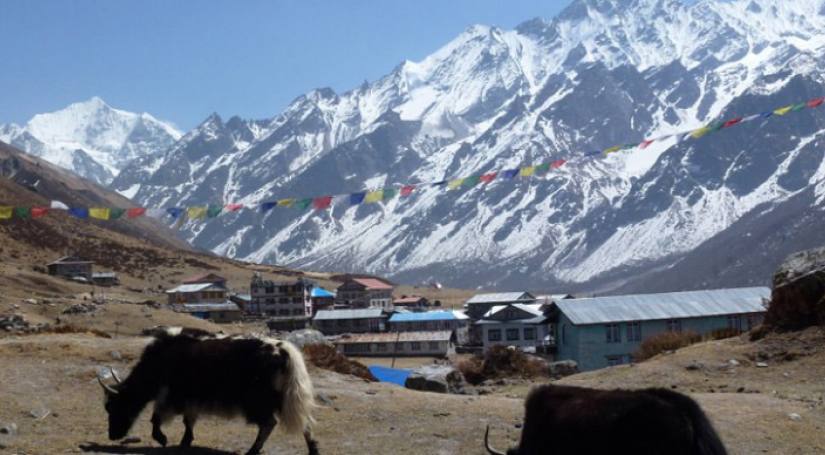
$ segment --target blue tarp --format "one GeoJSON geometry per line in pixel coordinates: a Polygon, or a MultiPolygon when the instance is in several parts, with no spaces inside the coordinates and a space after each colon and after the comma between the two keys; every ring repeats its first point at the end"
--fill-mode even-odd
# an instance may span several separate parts
{"type": "Polygon", "coordinates": [[[402,369],[397,369],[375,365],[368,366],[368,368],[379,381],[397,384],[403,386],[407,377],[411,374],[410,370],[402,369]]]}
{"type": "Polygon", "coordinates": [[[318,287],[314,287],[311,292],[311,297],[323,297],[334,298],[335,294],[325,289],[318,287]]]}

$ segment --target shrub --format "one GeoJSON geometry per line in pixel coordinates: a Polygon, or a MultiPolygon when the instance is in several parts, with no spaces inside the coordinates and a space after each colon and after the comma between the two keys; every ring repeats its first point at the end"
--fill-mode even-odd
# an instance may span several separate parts
{"type": "Polygon", "coordinates": [[[705,335],[705,340],[719,340],[729,338],[736,337],[742,334],[742,331],[736,329],[730,328],[723,328],[714,330],[705,335]]]}
{"type": "Polygon", "coordinates": [[[701,341],[702,337],[698,333],[691,331],[683,332],[665,332],[649,337],[642,342],[634,355],[634,359],[638,362],[646,360],[666,351],[671,351],[679,349],[701,341]]]}
{"type": "Polygon", "coordinates": [[[320,368],[336,372],[355,376],[371,382],[379,382],[367,367],[359,362],[351,360],[341,353],[333,346],[325,344],[307,344],[302,349],[305,357],[308,362],[320,368]]]}
{"type": "Polygon", "coordinates": [[[543,361],[529,356],[517,349],[501,346],[493,346],[483,356],[477,355],[462,361],[456,366],[470,384],[477,385],[488,379],[507,378],[523,378],[527,379],[547,375],[547,367],[543,361]]]}

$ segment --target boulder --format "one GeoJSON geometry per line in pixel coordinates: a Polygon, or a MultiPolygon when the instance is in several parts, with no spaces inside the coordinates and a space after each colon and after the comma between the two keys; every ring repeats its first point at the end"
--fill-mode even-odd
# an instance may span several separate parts
{"type": "Polygon", "coordinates": [[[286,340],[293,344],[298,348],[302,348],[306,345],[320,344],[331,345],[330,343],[321,332],[313,329],[304,329],[291,332],[286,336],[286,340]]]}
{"type": "Polygon", "coordinates": [[[464,393],[465,380],[461,372],[449,365],[429,365],[414,369],[405,381],[405,387],[413,390],[426,391],[440,393],[454,393],[459,394],[464,393]]]}
{"type": "Polygon", "coordinates": [[[548,368],[548,372],[551,378],[560,378],[578,373],[578,369],[577,362],[570,360],[564,360],[560,361],[549,363],[548,368]]]}
{"type": "Polygon", "coordinates": [[[790,330],[800,330],[810,326],[825,324],[825,247],[792,254],[785,260],[774,275],[772,295],[765,318],[765,325],[771,329],[783,331],[790,330]]]}

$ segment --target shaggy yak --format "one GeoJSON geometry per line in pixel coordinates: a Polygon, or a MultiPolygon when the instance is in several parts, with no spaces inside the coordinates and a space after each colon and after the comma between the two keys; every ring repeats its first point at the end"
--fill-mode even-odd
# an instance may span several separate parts
{"type": "Polygon", "coordinates": [[[160,427],[178,414],[182,414],[186,431],[179,446],[190,447],[194,438],[193,428],[200,413],[230,417],[238,415],[258,426],[258,434],[247,455],[258,454],[279,421],[288,433],[303,433],[310,455],[318,455],[317,444],[311,434],[313,399],[313,389],[302,355],[298,349],[289,342],[265,338],[230,337],[226,338],[216,337],[200,331],[170,329],[155,334],[155,340],[146,347],[140,360],[126,379],[121,381],[112,370],[116,384],[108,385],[98,378],[105,392],[105,408],[108,414],[110,440],[117,440],[126,436],[140,412],[150,401],[154,401],[154,411],[151,418],[153,438],[164,447],[168,442],[160,427]]]}
{"type": "MultiPolygon", "coordinates": [[[[696,455],[725,455],[726,450],[709,421],[696,402],[684,395],[667,389],[621,390],[600,390],[566,386],[545,385],[536,388],[528,395],[523,429],[518,447],[508,450],[507,455],[582,454],[624,453],[641,454],[696,455]]],[[[484,440],[487,451],[494,455],[505,455],[491,447],[488,441],[489,425],[484,440]]]]}

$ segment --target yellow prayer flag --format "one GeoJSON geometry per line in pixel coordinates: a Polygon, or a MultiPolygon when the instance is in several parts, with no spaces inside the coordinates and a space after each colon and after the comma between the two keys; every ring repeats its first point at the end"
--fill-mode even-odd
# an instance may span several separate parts
{"type": "Polygon", "coordinates": [[[200,207],[191,207],[187,209],[187,214],[190,219],[204,219],[207,214],[207,207],[204,206],[200,207]]]}
{"type": "Polygon", "coordinates": [[[1,207],[0,208],[0,219],[9,219],[12,217],[13,211],[13,207],[3,206],[1,207]]]}
{"type": "Polygon", "coordinates": [[[791,111],[793,107],[793,105],[790,105],[785,107],[777,109],[773,112],[777,115],[784,115],[791,111]]]}
{"type": "Polygon", "coordinates": [[[535,166],[529,166],[520,169],[520,176],[523,177],[528,177],[534,175],[535,171],[535,166]]]}
{"type": "Polygon", "coordinates": [[[604,150],[604,154],[608,154],[613,153],[617,151],[621,150],[622,146],[614,146],[604,150]]]}
{"type": "Polygon", "coordinates": [[[708,126],[697,129],[690,133],[692,137],[697,139],[702,137],[707,134],[711,131],[711,127],[710,129],[708,126]]]}
{"type": "Polygon", "coordinates": [[[381,201],[383,198],[383,190],[375,190],[377,191],[372,191],[367,193],[364,199],[364,203],[375,203],[381,201]]]}
{"type": "Polygon", "coordinates": [[[448,189],[452,189],[451,190],[459,188],[463,184],[464,180],[465,179],[461,178],[459,179],[455,179],[449,182],[448,185],[448,189]]]}
{"type": "Polygon", "coordinates": [[[109,220],[110,216],[110,208],[89,208],[89,217],[104,220],[109,220]]]}
{"type": "Polygon", "coordinates": [[[286,208],[292,207],[295,201],[295,199],[291,198],[287,199],[281,199],[277,201],[277,205],[280,207],[288,207],[286,208]]]}

